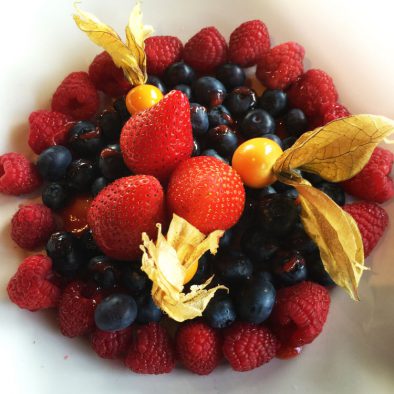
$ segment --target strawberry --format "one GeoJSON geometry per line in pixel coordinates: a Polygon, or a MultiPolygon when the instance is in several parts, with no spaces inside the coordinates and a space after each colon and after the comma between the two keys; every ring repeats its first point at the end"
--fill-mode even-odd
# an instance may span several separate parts
{"type": "Polygon", "coordinates": [[[164,198],[162,188],[158,180],[151,176],[137,175],[118,179],[100,192],[93,201],[88,213],[88,223],[97,244],[106,255],[119,260],[132,260],[138,258],[141,253],[140,247],[142,232],[147,232],[150,237],[154,236],[156,229],[156,223],[164,223],[164,198]]]}
{"type": "Polygon", "coordinates": [[[121,148],[125,163],[133,173],[151,175],[157,177],[160,181],[165,182],[176,167],[180,163],[191,156],[193,145],[193,140],[191,123],[190,118],[190,106],[187,98],[181,91],[171,91],[158,103],[152,107],[132,117],[125,125],[122,130],[120,142],[121,148]]]}
{"type": "Polygon", "coordinates": [[[241,178],[232,167],[221,161],[215,158],[206,156],[202,156],[189,159],[180,164],[171,176],[168,187],[167,196],[167,206],[171,214],[175,213],[185,219],[196,227],[202,232],[206,234],[218,229],[225,230],[233,226],[239,219],[243,211],[245,200],[245,192],[241,178]]]}

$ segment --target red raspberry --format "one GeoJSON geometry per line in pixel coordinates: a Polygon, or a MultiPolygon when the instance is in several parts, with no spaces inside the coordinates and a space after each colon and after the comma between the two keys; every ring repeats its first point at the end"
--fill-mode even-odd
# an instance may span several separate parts
{"type": "Polygon", "coordinates": [[[95,115],[99,108],[99,97],[97,91],[89,77],[88,73],[84,72],[73,72],[65,78],[56,90],[52,98],[52,110],[68,115],[76,120],[84,120],[89,119],[95,115]]]}
{"type": "Polygon", "coordinates": [[[25,156],[19,153],[10,152],[12,153],[7,153],[0,156],[0,192],[4,194],[13,195],[19,195],[31,193],[41,185],[42,181],[35,165],[30,162],[25,156]]]}
{"type": "Polygon", "coordinates": [[[371,202],[362,202],[364,201],[347,204],[342,208],[353,217],[357,224],[361,234],[364,248],[364,254],[366,258],[369,255],[376,245],[382,236],[389,222],[389,217],[387,213],[383,208],[376,204],[371,202]]]}
{"type": "Polygon", "coordinates": [[[326,288],[313,282],[305,281],[289,287],[282,288],[277,291],[276,302],[270,319],[274,333],[277,334],[281,342],[285,346],[297,347],[310,343],[321,333],[328,314],[330,302],[330,297],[326,288]]]}
{"type": "Polygon", "coordinates": [[[183,53],[183,57],[185,62],[198,71],[202,73],[206,73],[213,72],[216,67],[224,63],[227,58],[227,45],[225,39],[215,27],[206,27],[201,30],[191,38],[189,40],[185,45],[183,53]]]}
{"type": "Polygon", "coordinates": [[[69,337],[73,337],[85,335],[94,329],[94,310],[101,299],[101,295],[97,291],[93,291],[86,286],[82,281],[73,281],[65,289],[59,303],[58,316],[59,323],[62,334],[69,337]]]}
{"type": "Polygon", "coordinates": [[[221,338],[217,330],[214,329],[202,322],[191,322],[180,326],[177,332],[176,339],[176,350],[181,362],[186,368],[195,373],[201,375],[206,375],[211,373],[219,363],[222,356],[221,346],[222,344],[221,338]]]}
{"type": "Polygon", "coordinates": [[[127,93],[131,89],[131,84],[126,79],[122,69],[117,67],[109,54],[105,50],[95,57],[89,67],[89,76],[96,89],[101,91],[110,96],[115,97],[121,96],[127,93]]]}
{"type": "Polygon", "coordinates": [[[173,348],[173,345],[165,329],[157,323],[150,323],[140,327],[137,331],[137,337],[130,349],[126,357],[125,362],[126,366],[136,373],[147,374],[161,374],[171,372],[175,365],[175,352],[173,348]]]}
{"type": "Polygon", "coordinates": [[[324,110],[325,106],[336,103],[338,98],[338,94],[334,85],[332,78],[322,70],[312,69],[301,75],[301,77],[291,85],[288,91],[288,96],[291,106],[299,108],[308,116],[314,116],[321,115],[324,110]]]}
{"type": "Polygon", "coordinates": [[[43,255],[34,255],[26,258],[19,266],[17,271],[8,283],[7,290],[10,300],[21,308],[33,311],[57,306],[61,295],[61,290],[54,284],[50,282],[49,278],[51,274],[52,263],[51,259],[43,255]]]}
{"type": "Polygon", "coordinates": [[[259,20],[252,20],[243,23],[239,26],[231,33],[229,43],[229,60],[243,67],[249,67],[255,65],[262,56],[264,52],[270,48],[270,39],[268,30],[265,24],[259,20]]]}
{"type": "Polygon", "coordinates": [[[241,322],[237,322],[225,331],[223,349],[224,355],[231,365],[234,370],[243,372],[254,369],[271,360],[276,354],[279,344],[277,340],[270,330],[266,327],[249,323],[241,322]]]}
{"type": "Polygon", "coordinates": [[[300,45],[294,42],[287,42],[274,47],[265,52],[258,62],[256,72],[257,77],[263,85],[270,89],[284,89],[296,80],[303,72],[303,68],[304,48],[300,45]]]}
{"type": "Polygon", "coordinates": [[[51,210],[42,204],[33,204],[22,206],[14,215],[11,222],[11,237],[17,245],[24,249],[31,250],[44,245],[56,228],[55,221],[51,210]]]}
{"type": "Polygon", "coordinates": [[[349,110],[344,106],[342,104],[336,103],[334,104],[330,104],[322,107],[322,125],[324,125],[332,121],[340,118],[349,116],[350,114],[349,110]]]}
{"type": "Polygon", "coordinates": [[[131,326],[122,330],[117,331],[113,332],[108,332],[97,329],[93,332],[90,339],[92,348],[101,358],[110,359],[114,359],[123,357],[127,352],[131,345],[133,337],[133,330],[131,326]]]}
{"type": "Polygon", "coordinates": [[[346,181],[342,182],[342,186],[347,193],[364,200],[382,203],[393,197],[394,193],[394,185],[393,180],[390,176],[394,159],[393,153],[385,149],[377,147],[372,154],[370,160],[360,172],[352,178],[346,181]]]}
{"type": "Polygon", "coordinates": [[[179,38],[172,36],[153,36],[155,37],[150,37],[145,40],[145,51],[147,59],[147,69],[149,74],[160,76],[163,74],[167,67],[176,62],[180,61],[182,58],[183,45],[179,38]]]}
{"type": "Polygon", "coordinates": [[[29,132],[28,143],[32,150],[37,154],[39,154],[50,146],[57,145],[65,145],[66,143],[69,129],[73,123],[72,119],[70,117],[59,112],[44,110],[41,110],[30,113],[29,120],[30,127],[29,132]]]}

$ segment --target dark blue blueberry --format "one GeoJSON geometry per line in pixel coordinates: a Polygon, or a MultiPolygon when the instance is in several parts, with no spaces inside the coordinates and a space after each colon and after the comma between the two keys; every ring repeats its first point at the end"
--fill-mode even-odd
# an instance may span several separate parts
{"type": "Polygon", "coordinates": [[[48,148],[41,153],[38,158],[37,165],[38,170],[42,178],[47,181],[58,181],[62,179],[65,175],[68,168],[72,160],[72,156],[70,152],[67,148],[63,146],[57,145],[48,148]]]}
{"type": "Polygon", "coordinates": [[[91,259],[88,264],[88,274],[101,288],[108,289],[112,288],[117,284],[116,271],[113,262],[109,257],[103,255],[97,256],[91,259]]]}
{"type": "Polygon", "coordinates": [[[207,147],[214,149],[219,155],[229,159],[231,158],[238,145],[238,138],[234,131],[227,126],[223,125],[219,125],[209,130],[207,136],[206,143],[207,147]]]}
{"type": "Polygon", "coordinates": [[[98,118],[97,124],[100,129],[105,140],[110,143],[118,142],[120,137],[121,130],[123,125],[123,122],[120,115],[117,111],[113,110],[105,110],[98,118]]]}
{"type": "Polygon", "coordinates": [[[91,230],[89,228],[88,230],[83,232],[82,236],[80,238],[80,246],[85,255],[92,257],[104,254],[102,252],[95,241],[91,230]]]}
{"type": "Polygon", "coordinates": [[[261,189],[257,189],[258,194],[257,196],[257,200],[261,199],[268,195],[272,194],[276,194],[277,193],[276,189],[272,186],[267,186],[261,189]]]}
{"type": "Polygon", "coordinates": [[[218,105],[218,106],[211,108],[208,113],[209,127],[212,128],[221,125],[231,125],[233,122],[232,118],[230,114],[230,113],[226,107],[222,105],[218,105]]]}
{"type": "Polygon", "coordinates": [[[306,131],[308,127],[308,122],[306,117],[304,113],[300,109],[294,108],[286,113],[283,119],[286,131],[292,136],[298,137],[306,131]]]}
{"type": "Polygon", "coordinates": [[[240,127],[241,131],[245,138],[249,139],[251,138],[262,137],[266,134],[270,134],[274,133],[275,129],[275,122],[271,115],[267,112],[261,109],[256,109],[247,113],[245,117],[242,121],[240,127]]]}
{"type": "Polygon", "coordinates": [[[239,320],[249,322],[249,323],[260,324],[266,320],[270,315],[275,304],[276,292],[274,287],[269,281],[253,280],[245,282],[235,301],[237,315],[239,320]]]}
{"type": "Polygon", "coordinates": [[[233,64],[228,63],[220,66],[216,71],[216,75],[217,79],[221,81],[228,90],[230,91],[235,88],[243,86],[246,78],[244,70],[240,66],[233,64]]]}
{"type": "Polygon", "coordinates": [[[320,176],[316,174],[303,171],[302,172],[302,177],[309,181],[311,184],[315,186],[323,182],[324,180],[320,176]]]}
{"type": "Polygon", "coordinates": [[[70,128],[68,135],[68,145],[73,152],[77,155],[81,157],[88,157],[97,155],[101,150],[103,146],[102,134],[100,129],[90,122],[84,121],[80,121],[70,128]]]}
{"type": "Polygon", "coordinates": [[[147,84],[149,84],[155,86],[164,94],[168,93],[167,92],[167,89],[163,82],[162,83],[161,79],[156,76],[150,75],[149,75],[147,80],[147,84]]]}
{"type": "Polygon", "coordinates": [[[207,111],[205,107],[197,103],[191,103],[190,106],[191,117],[191,121],[193,133],[195,137],[201,137],[205,135],[209,128],[209,124],[208,115],[207,111]]]}
{"type": "Polygon", "coordinates": [[[68,169],[66,177],[68,185],[72,188],[77,190],[81,192],[86,191],[90,189],[92,184],[96,177],[96,169],[94,165],[90,160],[84,159],[77,159],[71,163],[68,169]]]}
{"type": "Polygon", "coordinates": [[[307,270],[305,260],[301,254],[297,251],[293,252],[294,251],[280,251],[275,258],[274,267],[274,277],[281,285],[289,286],[300,282],[306,280],[307,276],[307,270]]]}
{"type": "Polygon", "coordinates": [[[285,150],[286,150],[293,146],[297,139],[296,137],[291,136],[286,138],[282,141],[282,149],[285,150]]]}
{"type": "Polygon", "coordinates": [[[58,183],[54,182],[49,184],[45,186],[42,192],[42,198],[43,204],[55,211],[62,209],[66,206],[70,199],[70,191],[68,187],[63,183],[58,183]]]}
{"type": "Polygon", "coordinates": [[[332,279],[325,269],[319,254],[319,252],[316,252],[306,256],[307,267],[309,279],[324,286],[329,287],[336,286],[335,282],[332,279]]]}
{"type": "Polygon", "coordinates": [[[177,85],[181,84],[190,85],[192,84],[196,77],[194,70],[188,65],[182,62],[178,62],[171,65],[166,69],[164,77],[165,82],[168,87],[172,88],[177,85]]]}
{"type": "Polygon", "coordinates": [[[201,284],[205,282],[212,274],[211,266],[210,253],[211,252],[207,252],[201,256],[198,263],[198,268],[195,274],[192,279],[188,284],[190,285],[197,284],[201,284]]]}
{"type": "Polygon", "coordinates": [[[253,265],[251,261],[247,256],[240,252],[236,251],[224,251],[216,256],[214,260],[214,271],[225,283],[230,284],[235,284],[240,282],[251,277],[253,273],[253,265]]]}
{"type": "Polygon", "coordinates": [[[135,320],[137,316],[137,304],[132,296],[124,294],[112,294],[107,297],[98,304],[95,310],[94,316],[95,324],[100,330],[107,331],[117,331],[129,327],[135,320]]]}
{"type": "Polygon", "coordinates": [[[246,196],[244,208],[243,212],[240,219],[234,227],[234,232],[237,233],[241,232],[242,233],[254,223],[256,219],[256,201],[253,197],[247,196],[246,196]]]}
{"type": "Polygon", "coordinates": [[[113,104],[113,107],[120,117],[122,122],[125,123],[130,117],[131,116],[127,109],[127,107],[125,101],[125,97],[121,97],[117,99],[116,99],[113,104]]]}
{"type": "Polygon", "coordinates": [[[324,181],[320,183],[316,186],[316,187],[329,196],[334,202],[340,206],[344,205],[346,201],[345,193],[339,184],[324,181]]]}
{"type": "Polygon", "coordinates": [[[220,239],[219,244],[220,250],[222,250],[230,247],[231,245],[231,243],[234,233],[233,229],[228,229],[230,230],[225,231],[223,235],[220,239]]]}
{"type": "Polygon", "coordinates": [[[159,322],[163,316],[163,312],[157,307],[152,298],[151,294],[144,294],[136,298],[137,305],[138,307],[138,311],[137,315],[136,322],[140,324],[147,324],[151,322],[159,322]]]}
{"type": "Polygon", "coordinates": [[[268,112],[271,116],[276,117],[284,113],[286,109],[287,105],[287,94],[280,90],[274,89],[276,90],[265,90],[262,96],[258,99],[258,107],[268,112]]]}
{"type": "Polygon", "coordinates": [[[192,96],[192,91],[190,86],[188,85],[183,84],[179,84],[173,87],[175,88],[172,89],[180,91],[186,95],[189,101],[191,100],[192,96]]]}
{"type": "Polygon", "coordinates": [[[200,144],[198,140],[194,138],[193,141],[193,146],[192,157],[199,156],[201,153],[201,148],[200,144]]]}
{"type": "Polygon", "coordinates": [[[292,250],[297,250],[303,253],[311,253],[317,251],[317,246],[315,242],[311,239],[305,231],[301,222],[300,222],[295,225],[294,231],[293,229],[292,233],[286,238],[288,239],[283,240],[283,247],[292,250]]]}
{"type": "Polygon", "coordinates": [[[134,294],[138,294],[143,292],[146,288],[148,284],[148,278],[145,273],[141,269],[139,263],[135,262],[136,263],[131,263],[125,264],[122,268],[121,278],[124,286],[130,291],[134,294]]]}
{"type": "Polygon", "coordinates": [[[200,156],[208,156],[213,157],[226,163],[227,164],[229,164],[229,161],[221,156],[213,149],[204,149],[206,150],[202,151],[200,156]]]}
{"type": "Polygon", "coordinates": [[[256,106],[256,95],[253,90],[246,87],[240,87],[235,89],[230,93],[227,96],[224,102],[225,105],[233,116],[236,118],[242,117],[256,106]]]}
{"type": "Polygon", "coordinates": [[[244,233],[242,237],[240,242],[243,253],[251,259],[253,263],[260,265],[264,265],[264,263],[271,259],[278,250],[278,245],[271,240],[260,228],[256,227],[251,227],[244,233]]]}
{"type": "Polygon", "coordinates": [[[282,140],[275,134],[265,134],[264,137],[265,138],[269,139],[275,142],[283,149],[283,147],[282,140]]]}
{"type": "Polygon", "coordinates": [[[267,282],[273,283],[273,275],[268,271],[258,271],[254,273],[253,277],[253,281],[258,282],[264,282],[269,281],[267,282]]]}
{"type": "Polygon", "coordinates": [[[209,326],[216,328],[224,328],[230,326],[236,319],[236,314],[233,302],[231,298],[226,295],[218,294],[210,301],[206,309],[204,310],[203,315],[209,326]]]}
{"type": "Polygon", "coordinates": [[[290,187],[290,188],[280,193],[283,195],[287,197],[291,198],[295,200],[299,195],[299,193],[296,188],[292,187],[290,187]]]}
{"type": "Polygon", "coordinates": [[[208,107],[212,107],[220,105],[223,101],[227,93],[226,89],[222,83],[217,79],[209,76],[205,76],[198,79],[194,82],[192,86],[193,96],[196,101],[201,104],[208,107]]]}
{"type": "Polygon", "coordinates": [[[109,183],[109,180],[104,177],[98,177],[93,183],[91,187],[91,192],[93,196],[97,196],[102,189],[106,187],[109,183]]]}
{"type": "Polygon", "coordinates": [[[110,180],[114,180],[125,176],[130,174],[129,170],[126,166],[124,162],[120,147],[118,144],[113,144],[105,147],[101,152],[99,158],[99,168],[102,174],[106,178],[110,180]]]}

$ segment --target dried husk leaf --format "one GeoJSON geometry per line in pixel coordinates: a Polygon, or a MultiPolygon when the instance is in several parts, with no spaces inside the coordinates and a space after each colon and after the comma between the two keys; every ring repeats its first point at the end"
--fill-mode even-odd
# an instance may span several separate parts
{"type": "Polygon", "coordinates": [[[192,265],[209,249],[213,255],[217,252],[219,241],[224,231],[217,230],[206,236],[185,220],[176,215],[174,215],[165,238],[162,233],[160,224],[158,224],[158,235],[155,243],[144,232],[142,236],[143,244],[141,248],[143,252],[141,269],[145,272],[153,283],[152,290],[152,296],[155,303],[173,319],[180,322],[200,316],[218,289],[228,289],[220,285],[207,290],[206,287],[211,283],[212,278],[208,279],[204,284],[191,286],[189,294],[183,293],[183,285],[186,274],[187,268],[192,265]]]}

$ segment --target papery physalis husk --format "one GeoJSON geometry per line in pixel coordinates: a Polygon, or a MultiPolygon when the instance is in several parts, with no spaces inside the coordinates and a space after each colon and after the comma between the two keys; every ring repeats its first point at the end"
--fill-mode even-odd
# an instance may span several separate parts
{"type": "Polygon", "coordinates": [[[302,135],[290,149],[286,150],[273,166],[273,170],[278,180],[294,187],[298,190],[302,210],[301,217],[305,230],[318,246],[324,267],[336,284],[344,288],[349,294],[351,298],[357,300],[358,296],[357,288],[364,269],[364,255],[362,239],[357,225],[353,218],[343,210],[323,192],[314,188],[293,169],[297,169],[314,173],[331,182],[339,182],[350,178],[357,174],[367,163],[377,144],[394,131],[394,121],[383,117],[363,114],[351,116],[333,121],[324,126],[302,135]]]}
{"type": "Polygon", "coordinates": [[[83,11],[75,4],[76,13],[73,17],[78,27],[96,44],[100,46],[109,53],[117,67],[121,67],[124,72],[125,76],[132,85],[140,85],[145,83],[147,79],[146,62],[146,58],[144,50],[144,40],[153,33],[153,28],[147,25],[143,25],[141,7],[138,1],[131,13],[126,29],[126,43],[124,43],[118,34],[109,26],[100,21],[99,19],[90,13],[83,11]]]}
{"type": "Polygon", "coordinates": [[[167,233],[166,238],[162,233],[161,225],[157,223],[158,231],[156,242],[151,241],[146,233],[141,234],[143,243],[141,247],[143,252],[141,269],[145,272],[153,283],[152,290],[152,297],[157,306],[170,316],[174,320],[180,322],[200,316],[217,290],[222,289],[228,290],[225,286],[219,285],[210,289],[205,289],[211,282],[213,278],[208,279],[204,284],[191,286],[188,294],[183,293],[186,271],[191,265],[195,264],[204,253],[209,250],[212,254],[216,254],[223,231],[219,230],[213,232],[206,236],[184,219],[174,214],[167,233]]]}

